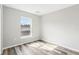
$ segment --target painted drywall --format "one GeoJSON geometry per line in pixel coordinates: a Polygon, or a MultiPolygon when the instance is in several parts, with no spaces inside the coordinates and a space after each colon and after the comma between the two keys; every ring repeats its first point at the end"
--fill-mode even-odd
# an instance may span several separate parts
{"type": "Polygon", "coordinates": [[[33,15],[33,14],[22,11],[15,9],[4,6],[3,9],[3,48],[6,48],[14,46],[25,43],[31,42],[37,40],[41,39],[40,38],[40,16],[33,15]],[[32,18],[32,37],[28,37],[23,39],[20,38],[20,25],[19,21],[20,23],[20,18],[21,16],[25,16],[31,18],[32,18]]]}
{"type": "Polygon", "coordinates": [[[2,12],[3,8],[1,4],[0,6],[0,54],[2,54],[3,42],[3,10],[2,12]]]}
{"type": "Polygon", "coordinates": [[[66,9],[61,10],[51,13],[50,13],[46,15],[42,16],[42,21],[41,19],[42,23],[42,39],[44,39],[46,41],[59,45],[70,49],[77,50],[79,51],[79,5],[76,5],[68,8],[64,8],[66,9]]]}
{"type": "Polygon", "coordinates": [[[0,6],[0,55],[1,53],[1,4],[0,6]]]}

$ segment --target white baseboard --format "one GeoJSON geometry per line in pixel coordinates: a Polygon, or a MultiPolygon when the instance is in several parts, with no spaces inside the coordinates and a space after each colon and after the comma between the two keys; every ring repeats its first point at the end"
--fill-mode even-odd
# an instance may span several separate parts
{"type": "Polygon", "coordinates": [[[43,41],[53,44],[57,45],[70,50],[74,51],[79,53],[79,50],[78,49],[74,49],[70,47],[65,46],[58,44],[58,43],[47,40],[43,40],[43,41]]]}
{"type": "MultiPolygon", "coordinates": [[[[27,42],[14,45],[3,48],[2,50],[9,48],[10,48],[20,45],[28,43],[35,41],[37,40],[32,40],[32,41],[27,42]]],[[[40,39],[36,39],[38,40],[40,39]]]]}

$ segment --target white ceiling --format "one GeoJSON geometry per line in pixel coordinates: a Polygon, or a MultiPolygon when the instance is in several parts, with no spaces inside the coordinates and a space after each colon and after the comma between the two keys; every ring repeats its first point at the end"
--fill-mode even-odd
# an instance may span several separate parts
{"type": "Polygon", "coordinates": [[[72,4],[7,4],[4,6],[12,7],[10,8],[15,8],[21,10],[34,14],[39,15],[43,15],[53,12],[63,9],[74,5],[72,4]]]}

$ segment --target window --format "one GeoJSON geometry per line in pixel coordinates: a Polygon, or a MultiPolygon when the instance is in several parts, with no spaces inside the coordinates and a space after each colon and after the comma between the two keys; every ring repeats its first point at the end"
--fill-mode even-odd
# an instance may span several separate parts
{"type": "Polygon", "coordinates": [[[20,22],[21,26],[20,24],[21,30],[21,37],[31,36],[32,34],[32,19],[27,17],[22,16],[20,20],[20,22]]]}

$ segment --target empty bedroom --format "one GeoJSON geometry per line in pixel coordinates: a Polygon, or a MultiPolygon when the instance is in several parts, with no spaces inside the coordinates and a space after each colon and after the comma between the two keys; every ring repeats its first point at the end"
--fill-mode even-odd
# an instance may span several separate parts
{"type": "Polygon", "coordinates": [[[0,49],[0,54],[3,55],[79,55],[79,45],[78,47],[79,43],[79,5],[77,4],[1,4],[0,7],[0,16],[1,14],[0,19],[1,19],[0,23],[1,22],[0,26],[1,28],[0,33],[1,31],[1,37],[0,44],[1,42],[0,49]]]}

